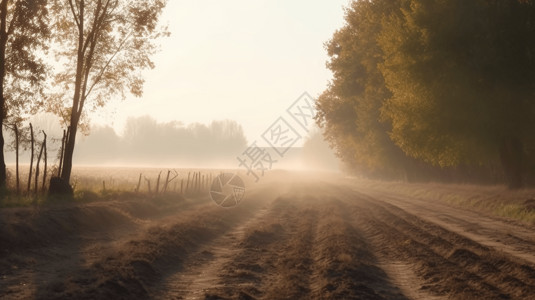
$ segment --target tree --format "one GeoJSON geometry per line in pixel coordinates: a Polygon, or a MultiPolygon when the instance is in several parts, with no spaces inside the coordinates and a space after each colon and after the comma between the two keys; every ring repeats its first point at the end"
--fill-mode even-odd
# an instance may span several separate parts
{"type": "Polygon", "coordinates": [[[391,139],[408,155],[440,167],[466,165],[483,166],[501,162],[511,188],[521,187],[525,155],[524,145],[534,140],[535,116],[535,6],[532,1],[507,0],[501,1],[465,1],[461,0],[439,1],[411,0],[401,7],[399,14],[393,15],[384,23],[384,27],[378,38],[385,60],[381,67],[386,84],[392,95],[383,106],[383,117],[392,123],[391,139]]]}
{"type": "Polygon", "coordinates": [[[517,0],[431,1],[419,0],[375,1],[354,1],[346,12],[346,24],[334,34],[332,39],[326,46],[331,58],[327,65],[333,72],[333,80],[326,91],[319,97],[317,123],[324,128],[325,136],[346,164],[367,174],[389,176],[421,174],[442,177],[454,175],[464,178],[489,173],[500,163],[510,187],[520,187],[529,162],[535,169],[535,1],[517,0]]]}
{"type": "Polygon", "coordinates": [[[136,163],[150,164],[159,163],[173,163],[202,164],[208,167],[210,163],[221,164],[227,158],[232,157],[247,147],[246,139],[241,125],[232,120],[212,121],[209,125],[196,123],[185,125],[178,121],[166,122],[158,122],[150,116],[130,117],[126,122],[122,140],[119,146],[121,150],[121,159],[136,163]]]}
{"type": "Polygon", "coordinates": [[[378,0],[374,1],[354,1],[346,11],[346,23],[343,28],[335,32],[331,40],[325,45],[330,59],[326,66],[333,72],[333,79],[328,88],[318,99],[317,105],[318,114],[316,119],[319,126],[323,128],[324,134],[327,140],[341,159],[351,170],[375,176],[402,177],[406,171],[408,159],[390,139],[388,133],[390,127],[388,122],[381,120],[380,113],[384,100],[390,97],[391,93],[387,88],[378,66],[384,60],[377,38],[382,29],[382,19],[399,9],[400,0],[378,0]]]}
{"type": "Polygon", "coordinates": [[[141,70],[155,67],[150,58],[157,49],[156,39],[169,33],[157,24],[162,11],[166,4],[166,0],[138,0],[134,1],[120,0],[55,0],[52,5],[53,25],[55,40],[60,47],[57,53],[58,59],[66,65],[65,70],[56,75],[55,84],[63,90],[57,92],[55,98],[62,102],[51,103],[52,110],[65,118],[69,133],[66,140],[61,177],[64,182],[69,183],[76,137],[86,107],[93,109],[103,106],[107,99],[116,96],[125,97],[125,89],[136,96],[141,96],[144,81],[140,73],[141,70]]]}
{"type": "MultiPolygon", "coordinates": [[[[46,69],[39,56],[46,48],[46,43],[49,32],[47,18],[46,0],[0,0],[0,125],[8,123],[20,126],[23,113],[35,107],[30,103],[37,98],[37,94],[42,92],[42,83],[45,79],[46,69]]],[[[4,154],[4,135],[0,129],[0,188],[6,188],[6,168],[4,154]]]]}

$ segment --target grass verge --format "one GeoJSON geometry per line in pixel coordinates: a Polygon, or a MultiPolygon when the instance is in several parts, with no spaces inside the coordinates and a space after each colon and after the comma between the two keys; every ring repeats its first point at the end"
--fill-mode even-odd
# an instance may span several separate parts
{"type": "Polygon", "coordinates": [[[457,207],[466,208],[486,213],[492,215],[519,221],[531,225],[535,225],[535,189],[531,188],[527,188],[518,190],[510,190],[506,187],[500,185],[488,186],[461,184],[419,183],[383,182],[365,181],[366,187],[382,191],[407,197],[411,197],[427,201],[441,201],[457,207]]]}

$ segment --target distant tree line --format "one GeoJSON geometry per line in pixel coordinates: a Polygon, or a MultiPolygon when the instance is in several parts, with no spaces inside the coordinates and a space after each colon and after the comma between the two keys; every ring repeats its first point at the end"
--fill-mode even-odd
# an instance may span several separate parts
{"type": "Polygon", "coordinates": [[[187,126],[179,122],[158,122],[150,116],[128,118],[123,134],[119,135],[110,126],[92,128],[90,135],[79,140],[74,161],[83,164],[133,164],[137,165],[150,164],[164,164],[168,166],[201,165],[206,167],[220,163],[235,163],[236,157],[247,148],[247,142],[242,127],[237,122],[229,120],[214,121],[207,125],[198,123],[191,124],[187,126]]]}
{"type": "Polygon", "coordinates": [[[317,121],[329,142],[349,170],[371,177],[402,178],[409,180],[432,180],[486,182],[492,183],[505,182],[512,188],[520,187],[527,182],[533,182],[535,171],[535,2],[530,0],[458,0],[440,1],[418,0],[363,0],[352,2],[346,12],[345,25],[335,33],[326,46],[330,59],[327,65],[333,73],[333,80],[319,98],[317,121]]]}
{"type": "MultiPolygon", "coordinates": [[[[225,120],[213,121],[208,124],[195,123],[186,125],[178,121],[160,122],[149,116],[129,117],[123,131],[118,133],[112,127],[99,125],[91,126],[86,135],[80,137],[77,142],[77,148],[73,161],[78,164],[119,165],[163,165],[167,167],[174,166],[212,166],[216,163],[236,164],[236,156],[247,148],[247,142],[241,125],[232,120],[225,120]]],[[[45,114],[30,118],[35,133],[48,132],[48,150],[53,154],[51,158],[56,165],[60,158],[55,156],[60,150],[62,133],[58,128],[57,121],[53,115],[45,114]]],[[[29,165],[31,153],[30,130],[29,125],[19,129],[19,160],[21,164],[29,165]]],[[[15,138],[14,131],[5,130],[6,142],[6,162],[13,165],[16,159],[15,150],[15,138]]],[[[34,148],[39,149],[42,143],[42,134],[36,138],[34,148]]]]}
{"type": "MultiPolygon", "coordinates": [[[[208,124],[195,123],[187,125],[178,121],[160,122],[149,116],[129,117],[122,132],[118,132],[110,126],[92,126],[88,134],[78,139],[74,160],[75,164],[88,165],[156,166],[175,167],[208,167],[239,168],[237,158],[249,147],[242,126],[234,120],[225,120],[213,121],[208,124]]],[[[293,148],[284,158],[275,164],[275,168],[298,167],[320,170],[338,170],[339,163],[332,150],[325,141],[320,131],[316,127],[306,138],[302,147],[293,148]]],[[[48,113],[31,117],[33,132],[48,132],[48,151],[55,154],[51,158],[55,164],[59,160],[55,155],[60,148],[62,132],[58,130],[57,119],[48,113]]],[[[30,127],[25,125],[19,131],[19,160],[26,172],[31,157],[30,127]]],[[[15,162],[15,138],[14,131],[6,130],[6,162],[12,166],[15,162]]],[[[34,147],[39,150],[43,143],[42,134],[36,139],[34,147]]],[[[57,174],[57,165],[52,165],[57,174]]]]}

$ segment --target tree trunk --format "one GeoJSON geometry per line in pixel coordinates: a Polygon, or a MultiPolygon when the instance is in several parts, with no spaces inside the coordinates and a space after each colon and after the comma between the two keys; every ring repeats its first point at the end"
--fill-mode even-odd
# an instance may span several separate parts
{"type": "MultiPolygon", "coordinates": [[[[0,190],[5,189],[7,186],[7,177],[5,160],[4,153],[4,139],[3,134],[1,128],[1,124],[0,127],[0,190]]],[[[2,122],[4,118],[0,118],[0,122],[2,122]]],[[[0,101],[0,102],[4,102],[2,101],[0,101]]]]}
{"type": "Polygon", "coordinates": [[[65,147],[61,177],[61,179],[68,183],[70,182],[71,173],[72,171],[72,162],[74,150],[77,127],[77,124],[71,124],[65,147]]]}
{"type": "Polygon", "coordinates": [[[63,159],[65,146],[67,134],[66,130],[63,130],[63,134],[61,146],[60,150],[59,165],[58,170],[57,177],[61,177],[61,173],[63,164],[63,159]]]}
{"type": "Polygon", "coordinates": [[[523,146],[521,141],[516,137],[510,137],[503,139],[502,144],[500,150],[500,156],[502,165],[506,178],[508,185],[510,189],[517,189],[523,187],[523,146]]]}
{"type": "Polygon", "coordinates": [[[5,76],[5,66],[6,48],[8,35],[6,30],[7,12],[7,0],[2,0],[0,4],[0,190],[6,188],[7,182],[6,166],[5,162],[4,151],[4,138],[2,128],[3,122],[6,115],[5,106],[4,88],[5,76]]]}
{"type": "Polygon", "coordinates": [[[43,130],[44,138],[43,142],[44,152],[44,166],[43,175],[42,190],[44,193],[46,185],[47,169],[47,136],[45,132],[43,130]]]}
{"type": "Polygon", "coordinates": [[[72,125],[67,131],[66,141],[64,146],[61,173],[60,177],[52,177],[50,181],[49,194],[54,195],[60,195],[73,196],[74,189],[70,184],[70,180],[72,168],[72,161],[75,141],[76,129],[76,125],[72,125]]]}
{"type": "Polygon", "coordinates": [[[80,1],[80,5],[78,31],[77,60],[76,63],[76,73],[72,106],[70,116],[70,121],[68,129],[67,138],[63,159],[63,163],[61,177],[65,184],[69,184],[72,170],[72,162],[75,144],[77,129],[83,108],[84,96],[85,96],[82,90],[83,84],[84,67],[90,68],[90,66],[84,64],[85,59],[84,34],[84,22],[85,18],[84,13],[84,1],[80,1]]]}
{"type": "Polygon", "coordinates": [[[15,145],[16,165],[16,190],[17,194],[20,194],[20,184],[19,165],[19,132],[17,124],[14,124],[15,140],[15,145]]]}

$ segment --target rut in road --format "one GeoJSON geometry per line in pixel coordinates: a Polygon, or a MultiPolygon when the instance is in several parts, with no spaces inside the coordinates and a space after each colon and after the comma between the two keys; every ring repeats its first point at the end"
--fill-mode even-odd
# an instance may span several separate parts
{"type": "Polygon", "coordinates": [[[463,209],[453,207],[432,201],[423,201],[419,199],[409,199],[394,195],[389,194],[383,191],[370,191],[366,190],[365,193],[377,199],[379,199],[419,216],[427,221],[438,225],[446,229],[457,233],[488,247],[501,251],[529,262],[535,265],[535,226],[513,222],[495,217],[482,215],[482,214],[463,209]]]}
{"type": "Polygon", "coordinates": [[[402,261],[411,266],[423,283],[420,288],[428,290],[434,294],[463,299],[528,299],[533,296],[535,289],[535,270],[530,263],[480,244],[463,236],[420,218],[405,211],[398,207],[373,198],[361,196],[361,204],[354,208],[355,220],[358,220],[360,227],[367,231],[370,238],[376,246],[375,250],[386,258],[391,258],[397,261],[402,261]]]}
{"type": "Polygon", "coordinates": [[[206,299],[408,299],[391,282],[386,273],[377,266],[377,262],[365,240],[351,224],[346,212],[347,208],[344,203],[330,196],[336,191],[312,186],[304,190],[286,195],[276,200],[265,218],[250,228],[240,245],[241,251],[221,269],[219,277],[220,286],[210,289],[206,299]]]}
{"type": "Polygon", "coordinates": [[[316,241],[317,249],[315,265],[319,276],[319,280],[313,299],[407,299],[400,289],[394,285],[392,278],[381,268],[378,259],[366,238],[358,228],[354,226],[349,206],[337,197],[330,197],[324,207],[319,207],[323,214],[318,226],[318,236],[316,241]]]}
{"type": "Polygon", "coordinates": [[[219,280],[218,273],[225,263],[231,259],[239,250],[235,244],[243,238],[246,229],[266,214],[268,209],[264,208],[257,211],[246,220],[242,222],[223,235],[203,246],[196,253],[189,256],[181,271],[167,277],[165,281],[156,289],[164,292],[156,297],[158,299],[204,299],[207,291],[217,285],[219,280]]]}
{"type": "Polygon", "coordinates": [[[238,251],[220,270],[219,275],[220,285],[209,290],[206,298],[213,299],[218,299],[218,297],[252,299],[288,298],[301,299],[309,293],[310,259],[309,248],[309,242],[314,230],[311,215],[302,215],[303,211],[295,201],[288,201],[287,196],[276,198],[265,215],[247,229],[242,239],[235,245],[238,251]],[[299,232],[299,239],[292,238],[293,234],[299,232]],[[285,266],[289,267],[286,271],[282,270],[285,266]]]}

